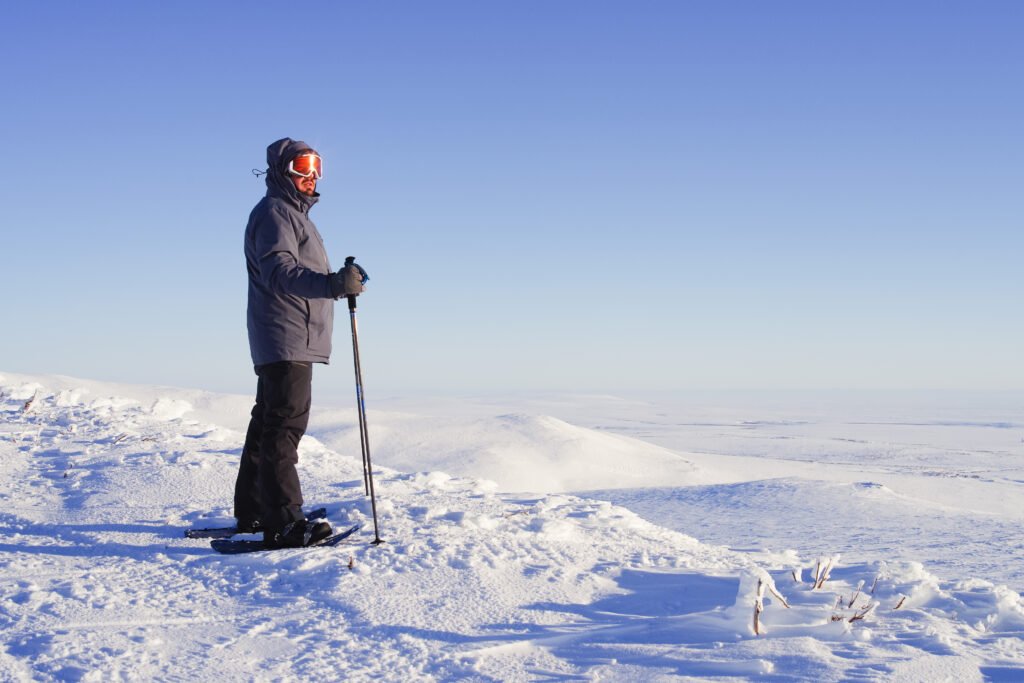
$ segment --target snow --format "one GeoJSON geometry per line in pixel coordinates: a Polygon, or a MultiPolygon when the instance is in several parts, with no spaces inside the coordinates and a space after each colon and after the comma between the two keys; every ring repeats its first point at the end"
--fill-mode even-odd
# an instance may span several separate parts
{"type": "Polygon", "coordinates": [[[183,538],[184,528],[230,523],[230,496],[251,397],[0,372],[0,634],[0,680],[686,680],[1024,680],[1024,551],[1018,530],[1024,514],[1024,426],[1014,400],[954,407],[924,401],[913,405],[657,402],[586,396],[476,400],[390,400],[368,407],[383,545],[374,547],[370,504],[364,495],[355,409],[318,407],[300,449],[300,471],[308,504],[326,506],[333,525],[364,524],[353,543],[336,547],[222,557],[203,540],[183,538]]]}

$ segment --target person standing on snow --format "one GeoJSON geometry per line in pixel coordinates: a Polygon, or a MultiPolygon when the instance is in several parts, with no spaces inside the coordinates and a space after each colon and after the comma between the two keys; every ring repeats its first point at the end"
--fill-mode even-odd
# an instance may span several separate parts
{"type": "Polygon", "coordinates": [[[330,362],[334,299],[361,294],[367,276],[356,263],[332,273],[321,235],[307,214],[320,197],[315,188],[322,174],[321,156],[306,143],[285,137],[267,147],[266,196],[252,209],[245,232],[244,248],[248,277],[247,329],[252,360],[258,379],[256,397],[243,449],[234,493],[234,512],[240,532],[263,532],[264,545],[271,548],[308,546],[331,535],[330,524],[306,520],[301,508],[303,501],[296,466],[298,460],[297,447],[307,427],[311,403],[312,364],[330,362]]]}

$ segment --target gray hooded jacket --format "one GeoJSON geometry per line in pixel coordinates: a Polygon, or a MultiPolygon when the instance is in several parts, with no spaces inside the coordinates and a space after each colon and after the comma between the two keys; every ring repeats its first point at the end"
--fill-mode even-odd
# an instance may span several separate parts
{"type": "Polygon", "coordinates": [[[245,233],[244,246],[248,276],[247,328],[252,360],[255,366],[281,361],[328,362],[331,350],[334,305],[329,278],[331,269],[321,236],[308,214],[320,195],[306,196],[296,189],[287,174],[287,164],[298,152],[313,149],[303,142],[285,138],[272,143],[267,149],[267,194],[251,211],[245,233]]]}

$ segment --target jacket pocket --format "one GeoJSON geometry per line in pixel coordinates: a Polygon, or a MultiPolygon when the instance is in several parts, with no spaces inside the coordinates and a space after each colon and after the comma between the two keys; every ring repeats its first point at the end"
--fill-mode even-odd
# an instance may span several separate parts
{"type": "Polygon", "coordinates": [[[311,318],[311,311],[309,299],[303,299],[305,311],[306,346],[309,350],[312,341],[311,318]]]}

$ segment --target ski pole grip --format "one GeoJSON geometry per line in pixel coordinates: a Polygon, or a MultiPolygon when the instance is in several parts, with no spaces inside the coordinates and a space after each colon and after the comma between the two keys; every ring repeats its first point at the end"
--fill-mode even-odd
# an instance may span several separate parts
{"type": "MultiPolygon", "coordinates": [[[[348,303],[348,307],[350,311],[356,311],[356,295],[347,295],[348,303]]],[[[355,256],[347,256],[344,262],[345,267],[351,266],[355,261],[355,256]]]]}

